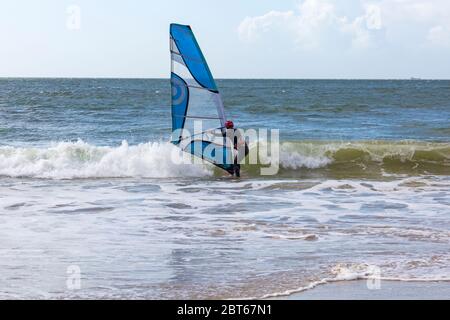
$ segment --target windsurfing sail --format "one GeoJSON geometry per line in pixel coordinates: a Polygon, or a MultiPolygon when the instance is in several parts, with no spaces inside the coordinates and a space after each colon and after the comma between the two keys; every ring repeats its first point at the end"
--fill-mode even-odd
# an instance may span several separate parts
{"type": "Polygon", "coordinates": [[[208,161],[229,172],[233,171],[233,148],[225,137],[225,114],[222,100],[216,84],[190,26],[171,24],[170,29],[171,75],[171,83],[172,97],[171,101],[172,121],[172,143],[178,146],[184,151],[208,161]]]}

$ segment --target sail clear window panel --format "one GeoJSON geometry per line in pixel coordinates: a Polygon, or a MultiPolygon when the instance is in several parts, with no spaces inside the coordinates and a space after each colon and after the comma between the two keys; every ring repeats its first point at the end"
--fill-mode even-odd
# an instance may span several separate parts
{"type": "Polygon", "coordinates": [[[202,86],[195,80],[190,72],[183,62],[180,63],[177,58],[177,60],[172,60],[172,72],[174,73],[184,80],[188,85],[189,86],[202,88],[202,86]]]}
{"type": "Polygon", "coordinates": [[[177,46],[176,46],[175,42],[171,37],[170,42],[170,47],[171,45],[170,49],[171,51],[179,54],[179,51],[177,46]]]}
{"type": "Polygon", "coordinates": [[[172,53],[171,56],[172,61],[175,62],[176,62],[182,65],[185,65],[183,60],[181,56],[177,54],[172,53]]]}

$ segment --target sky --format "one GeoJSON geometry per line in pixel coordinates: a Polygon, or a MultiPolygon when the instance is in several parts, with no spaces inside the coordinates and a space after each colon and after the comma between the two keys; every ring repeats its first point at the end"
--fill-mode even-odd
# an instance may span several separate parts
{"type": "Polygon", "coordinates": [[[215,78],[262,78],[393,79],[417,77],[431,79],[450,79],[450,0],[232,0],[222,1],[192,0],[188,1],[176,0],[155,1],[135,0],[122,1],[116,0],[0,0],[0,77],[114,77],[137,78],[167,78],[170,70],[168,31],[171,22],[191,25],[215,78]]]}

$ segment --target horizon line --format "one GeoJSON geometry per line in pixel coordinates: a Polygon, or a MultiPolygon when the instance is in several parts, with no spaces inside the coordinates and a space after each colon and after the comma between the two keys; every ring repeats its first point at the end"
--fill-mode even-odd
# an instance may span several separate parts
{"type": "MultiPolygon", "coordinates": [[[[262,78],[254,77],[245,78],[243,77],[237,78],[227,77],[221,78],[219,77],[214,80],[370,80],[374,81],[379,80],[381,81],[386,80],[392,80],[429,81],[449,81],[450,78],[424,78],[420,77],[398,78],[296,78],[260,77],[262,78]]],[[[4,80],[5,79],[55,79],[55,80],[59,79],[63,80],[78,79],[82,80],[83,79],[114,80],[170,80],[170,77],[120,77],[98,76],[95,77],[77,76],[72,77],[66,76],[5,76],[0,76],[0,79],[4,80]]]]}

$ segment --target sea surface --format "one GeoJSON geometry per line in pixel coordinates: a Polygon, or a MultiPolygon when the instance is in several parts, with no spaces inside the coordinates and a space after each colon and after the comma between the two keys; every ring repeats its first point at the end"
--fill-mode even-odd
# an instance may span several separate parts
{"type": "Polygon", "coordinates": [[[278,296],[311,288],[320,283],[376,277],[383,279],[407,281],[450,281],[450,81],[404,80],[218,80],[218,85],[224,99],[227,116],[242,128],[280,129],[280,169],[276,175],[260,176],[261,165],[244,165],[242,179],[234,179],[206,164],[175,164],[170,160],[177,151],[170,143],[170,80],[93,79],[3,79],[0,84],[0,298],[64,298],[163,299],[182,298],[258,298],[278,296]]]}

